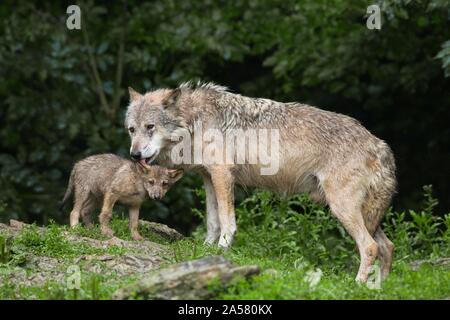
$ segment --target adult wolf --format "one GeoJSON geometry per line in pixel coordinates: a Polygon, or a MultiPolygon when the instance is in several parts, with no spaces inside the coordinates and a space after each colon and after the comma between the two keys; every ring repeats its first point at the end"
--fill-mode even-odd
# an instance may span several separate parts
{"type": "Polygon", "coordinates": [[[135,160],[150,162],[157,160],[160,165],[195,170],[202,175],[206,192],[207,222],[207,243],[213,243],[219,239],[219,246],[230,247],[236,228],[234,205],[234,183],[262,188],[286,195],[302,192],[310,193],[312,199],[328,204],[331,210],[355,241],[358,247],[361,259],[356,281],[366,282],[375,258],[380,258],[382,276],[386,276],[391,270],[393,246],[380,227],[380,223],[391,201],[396,186],[394,157],[388,145],[373,135],[353,118],[299,103],[283,103],[265,99],[247,97],[229,92],[226,88],[210,83],[193,85],[187,82],[174,89],[159,89],[142,95],[130,88],[130,102],[126,115],[125,125],[131,136],[131,155],[135,160]],[[171,154],[177,144],[172,137],[180,132],[188,132],[194,140],[195,123],[201,121],[203,128],[215,129],[224,134],[233,129],[271,128],[279,130],[279,169],[274,175],[260,175],[261,164],[214,164],[196,163],[175,165],[171,154]]]}

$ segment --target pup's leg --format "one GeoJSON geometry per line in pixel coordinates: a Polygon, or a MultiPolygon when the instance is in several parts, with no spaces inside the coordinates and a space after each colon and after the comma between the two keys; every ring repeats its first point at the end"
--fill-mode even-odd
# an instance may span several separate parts
{"type": "Polygon", "coordinates": [[[78,225],[79,221],[81,206],[80,204],[75,203],[73,209],[70,214],[70,227],[73,228],[77,225],[78,225]]]}
{"type": "Polygon", "coordinates": [[[95,208],[97,205],[97,203],[95,199],[94,200],[92,196],[86,201],[86,203],[80,213],[81,213],[81,217],[83,222],[85,225],[85,226],[89,228],[93,226],[92,221],[92,212],[95,208]]]}
{"type": "Polygon", "coordinates": [[[206,194],[207,228],[207,235],[205,241],[206,244],[211,244],[215,243],[218,239],[220,235],[220,225],[218,213],[218,206],[215,192],[213,184],[210,175],[205,173],[203,177],[204,186],[206,194]]]}
{"type": "Polygon", "coordinates": [[[140,206],[133,206],[129,208],[129,226],[133,240],[140,241],[138,240],[143,240],[143,238],[139,233],[138,229],[139,219],[139,212],[140,206]]]}
{"type": "Polygon", "coordinates": [[[364,193],[358,183],[351,183],[343,184],[336,180],[329,179],[323,186],[327,201],[333,213],[356,242],[360,253],[360,265],[356,280],[359,282],[366,282],[375,259],[378,253],[378,246],[366,228],[362,214],[361,207],[364,197],[364,193]]]}
{"type": "Polygon", "coordinates": [[[378,245],[379,250],[378,255],[380,261],[381,267],[381,275],[384,280],[387,277],[391,271],[392,265],[392,258],[394,249],[394,245],[387,237],[381,228],[379,226],[374,235],[374,238],[378,245]]]}
{"type": "Polygon", "coordinates": [[[236,225],[234,207],[234,180],[231,172],[229,168],[225,166],[218,166],[211,169],[211,178],[217,200],[218,208],[218,214],[220,225],[220,231],[219,246],[223,248],[228,248],[231,246],[236,229],[236,225]]]}
{"type": "Polygon", "coordinates": [[[70,214],[70,227],[75,227],[79,222],[80,213],[83,208],[84,204],[86,201],[88,197],[88,192],[84,190],[75,189],[75,195],[74,206],[70,214]]]}
{"type": "Polygon", "coordinates": [[[110,228],[109,223],[112,216],[112,210],[115,203],[117,199],[110,193],[106,193],[104,197],[103,205],[99,219],[102,234],[112,237],[114,234],[112,229],[110,228]]]}

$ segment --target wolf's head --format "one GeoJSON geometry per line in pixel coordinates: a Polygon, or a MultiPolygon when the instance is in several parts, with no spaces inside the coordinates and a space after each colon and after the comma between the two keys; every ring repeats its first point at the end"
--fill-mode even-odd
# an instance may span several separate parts
{"type": "Polygon", "coordinates": [[[147,192],[149,197],[153,199],[159,199],[163,198],[166,193],[171,186],[183,176],[183,170],[177,169],[168,169],[164,167],[158,166],[152,166],[146,165],[142,167],[143,171],[141,178],[143,179],[143,183],[144,187],[147,192]]]}
{"type": "Polygon", "coordinates": [[[131,143],[130,154],[133,159],[144,164],[148,164],[155,160],[161,151],[177,142],[172,139],[178,130],[184,127],[183,120],[177,116],[177,109],[176,105],[181,93],[181,89],[162,89],[150,92],[144,95],[139,94],[129,87],[130,103],[126,114],[125,125],[131,137],[131,143]]]}

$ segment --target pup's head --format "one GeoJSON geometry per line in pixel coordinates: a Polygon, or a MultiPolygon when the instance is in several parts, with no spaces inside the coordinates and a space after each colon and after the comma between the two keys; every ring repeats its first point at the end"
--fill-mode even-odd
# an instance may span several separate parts
{"type": "Polygon", "coordinates": [[[173,144],[172,138],[176,131],[183,127],[183,120],[177,116],[177,104],[181,94],[181,89],[162,89],[150,92],[144,95],[139,94],[129,87],[130,101],[126,114],[125,125],[130,135],[131,141],[130,155],[134,160],[139,161],[143,164],[149,164],[155,160],[162,150],[173,144]]]}
{"type": "Polygon", "coordinates": [[[179,169],[169,169],[159,166],[152,166],[146,165],[141,167],[144,169],[142,171],[142,177],[144,186],[150,198],[155,199],[159,199],[163,198],[166,193],[171,186],[183,176],[183,170],[179,169]]]}

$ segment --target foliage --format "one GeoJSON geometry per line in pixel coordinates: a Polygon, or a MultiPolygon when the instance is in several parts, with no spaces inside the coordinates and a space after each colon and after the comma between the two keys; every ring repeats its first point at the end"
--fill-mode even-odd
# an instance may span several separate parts
{"type": "Polygon", "coordinates": [[[437,200],[432,196],[432,186],[424,186],[424,198],[423,209],[417,212],[410,210],[406,212],[389,212],[386,217],[385,228],[386,233],[393,239],[396,246],[396,251],[405,256],[415,257],[424,256],[429,256],[433,257],[445,255],[450,253],[450,241],[448,225],[449,214],[440,217],[433,214],[433,210],[437,205],[437,200]]]}
{"type": "Polygon", "coordinates": [[[11,252],[9,248],[8,243],[6,238],[2,236],[0,236],[0,263],[2,263],[4,264],[9,262],[11,258],[11,252]]]}
{"type": "MultiPolygon", "coordinates": [[[[307,196],[303,194],[284,199],[268,192],[257,192],[247,199],[243,201],[237,209],[237,227],[245,232],[238,232],[235,242],[239,247],[244,247],[254,255],[265,257],[271,256],[277,259],[283,259],[288,256],[292,259],[305,259],[316,265],[345,266],[356,264],[357,252],[354,242],[338,221],[332,214],[330,210],[311,202],[307,196]]],[[[381,226],[395,246],[395,254],[403,258],[414,259],[423,259],[449,255],[450,251],[449,223],[450,213],[441,217],[434,214],[433,210],[437,204],[437,200],[432,196],[432,186],[424,186],[424,205],[420,211],[388,212],[381,226]]],[[[204,229],[200,229],[193,235],[197,238],[203,238],[204,229]]]]}

